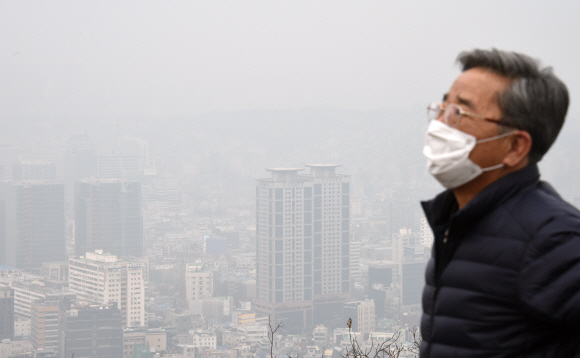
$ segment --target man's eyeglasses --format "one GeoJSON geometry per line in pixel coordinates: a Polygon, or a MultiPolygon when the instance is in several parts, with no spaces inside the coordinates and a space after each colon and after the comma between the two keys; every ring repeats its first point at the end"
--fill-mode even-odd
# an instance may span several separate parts
{"type": "Polygon", "coordinates": [[[483,116],[473,113],[464,111],[462,108],[455,104],[451,103],[444,105],[442,103],[434,102],[427,107],[427,117],[429,121],[438,118],[443,114],[443,118],[446,124],[453,127],[457,127],[461,120],[464,115],[499,124],[504,124],[500,123],[500,119],[487,118],[483,116]]]}

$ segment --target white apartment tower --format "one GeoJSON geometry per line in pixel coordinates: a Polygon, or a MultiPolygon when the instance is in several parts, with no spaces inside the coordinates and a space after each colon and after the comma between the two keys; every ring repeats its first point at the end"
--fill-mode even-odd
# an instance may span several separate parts
{"type": "Polygon", "coordinates": [[[77,257],[69,259],[69,289],[77,294],[78,298],[84,300],[101,304],[116,303],[122,314],[123,327],[146,326],[145,313],[145,290],[147,283],[147,268],[145,263],[139,262],[132,262],[118,259],[115,255],[104,253],[101,249],[94,252],[87,252],[85,257],[77,257]]]}
{"type": "Polygon", "coordinates": [[[201,260],[197,260],[194,262],[186,265],[185,280],[186,294],[186,298],[191,309],[201,314],[201,308],[202,306],[201,301],[205,299],[209,299],[213,297],[213,273],[212,271],[213,265],[204,264],[201,260]]]}
{"type": "Polygon", "coordinates": [[[336,165],[306,165],[311,169],[308,175],[299,175],[300,168],[286,168],[266,169],[272,174],[271,178],[257,180],[257,220],[256,227],[257,249],[257,299],[255,307],[257,313],[272,316],[275,320],[282,319],[289,320],[294,325],[310,326],[313,322],[313,310],[317,302],[324,302],[326,307],[331,303],[343,302],[349,298],[350,263],[349,258],[350,214],[350,176],[336,174],[336,165]]]}

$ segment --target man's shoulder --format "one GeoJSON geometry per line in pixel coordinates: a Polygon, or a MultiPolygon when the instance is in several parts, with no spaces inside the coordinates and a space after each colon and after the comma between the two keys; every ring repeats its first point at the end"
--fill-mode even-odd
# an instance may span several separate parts
{"type": "Polygon", "coordinates": [[[506,202],[503,207],[516,224],[525,229],[529,234],[531,239],[555,235],[562,233],[576,233],[580,238],[580,211],[575,207],[561,198],[561,197],[549,183],[543,181],[539,181],[531,186],[526,188],[506,202]]]}
{"type": "Polygon", "coordinates": [[[534,184],[524,189],[505,203],[505,208],[512,210],[513,216],[520,216],[527,221],[531,219],[543,217],[556,218],[576,217],[580,218],[580,211],[562,198],[550,184],[544,181],[539,181],[534,184]]]}

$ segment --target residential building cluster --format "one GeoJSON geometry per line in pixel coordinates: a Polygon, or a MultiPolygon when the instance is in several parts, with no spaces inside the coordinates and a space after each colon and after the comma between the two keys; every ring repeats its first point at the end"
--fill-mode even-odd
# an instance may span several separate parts
{"type": "Polygon", "coordinates": [[[269,177],[255,180],[255,196],[245,201],[228,198],[229,208],[192,194],[191,184],[181,182],[178,178],[154,168],[146,141],[124,137],[115,151],[99,154],[88,136],[74,136],[66,145],[50,147],[51,156],[18,155],[12,148],[0,145],[0,204],[0,357],[100,357],[201,357],[250,358],[273,351],[278,355],[313,357],[342,354],[355,338],[362,347],[394,337],[403,345],[411,339],[407,332],[418,324],[423,273],[433,241],[428,228],[410,199],[389,194],[369,199],[351,176],[339,173],[343,168],[334,164],[311,164],[298,168],[268,168],[269,177]],[[267,336],[282,322],[272,343],[267,336]]]}

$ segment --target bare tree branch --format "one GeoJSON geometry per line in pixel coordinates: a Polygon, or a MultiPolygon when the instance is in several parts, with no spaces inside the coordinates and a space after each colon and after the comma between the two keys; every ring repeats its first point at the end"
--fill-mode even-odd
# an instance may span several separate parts
{"type": "Polygon", "coordinates": [[[268,324],[269,328],[268,337],[270,344],[270,358],[275,358],[274,354],[273,356],[274,336],[275,334],[278,330],[279,329],[284,327],[283,322],[284,321],[280,321],[275,328],[272,325],[271,318],[269,315],[268,320],[268,324]]]}
{"type": "Polygon", "coordinates": [[[352,326],[352,321],[350,318],[347,324],[349,331],[350,348],[343,354],[343,358],[398,358],[404,349],[404,346],[398,342],[400,336],[400,332],[395,333],[388,339],[379,343],[375,343],[371,335],[370,340],[370,345],[363,348],[360,345],[355,334],[353,337],[352,326]]]}
{"type": "MultiPolygon", "coordinates": [[[[412,346],[406,349],[399,341],[401,334],[400,330],[394,333],[391,337],[380,342],[375,343],[371,334],[370,345],[364,345],[361,348],[356,336],[352,331],[352,320],[349,318],[347,325],[349,329],[349,340],[350,345],[342,356],[344,358],[399,358],[402,352],[406,351],[411,353],[418,357],[421,343],[421,336],[418,327],[409,330],[413,338],[412,346]]],[[[285,327],[282,320],[274,327],[270,317],[268,319],[268,329],[269,327],[268,337],[270,345],[270,358],[277,358],[273,353],[274,347],[274,338],[276,333],[279,329],[285,327]]],[[[325,358],[325,350],[322,349],[321,358],[325,358]]],[[[287,354],[287,358],[292,358],[290,354],[287,354]]],[[[294,358],[299,358],[299,354],[294,358]]]]}

